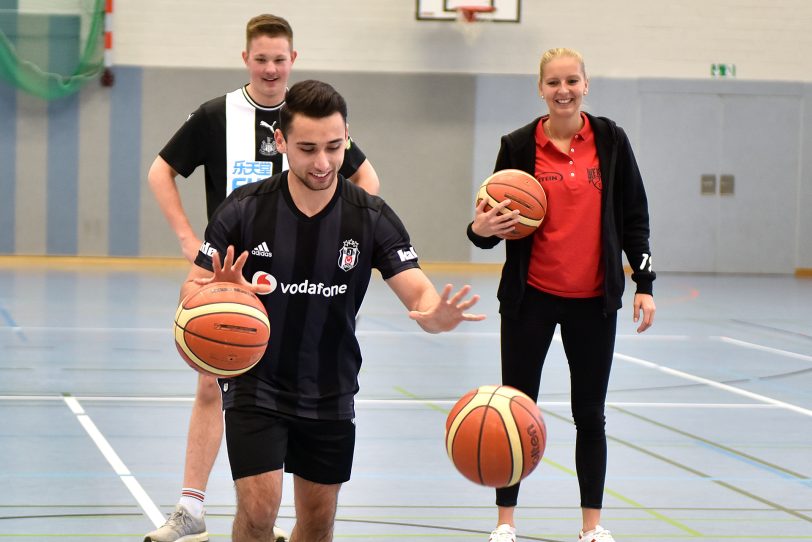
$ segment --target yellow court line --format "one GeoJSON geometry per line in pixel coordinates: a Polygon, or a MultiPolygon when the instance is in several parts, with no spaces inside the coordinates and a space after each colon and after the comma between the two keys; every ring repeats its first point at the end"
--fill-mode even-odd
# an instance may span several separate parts
{"type": "MultiPolygon", "coordinates": [[[[189,264],[184,258],[136,257],[75,256],[19,255],[0,256],[0,268],[42,268],[66,270],[93,267],[100,267],[116,269],[155,268],[188,268],[189,264]]],[[[421,262],[421,267],[428,272],[437,273],[448,272],[465,273],[498,274],[502,264],[458,262],[421,262]]]]}
{"type": "MultiPolygon", "coordinates": [[[[31,268],[68,269],[94,267],[101,267],[117,269],[150,268],[168,268],[175,267],[183,269],[188,267],[188,263],[183,257],[124,257],[102,256],[64,256],[42,255],[0,255],[0,268],[31,268]]],[[[497,274],[501,273],[502,263],[448,262],[421,261],[420,265],[424,270],[434,273],[473,273],[486,275],[497,274]]],[[[796,268],[793,275],[799,278],[812,278],[812,268],[796,268]]],[[[631,269],[626,265],[623,270],[630,275],[631,269]]]]}
{"type": "Polygon", "coordinates": [[[63,270],[84,269],[91,268],[126,269],[143,268],[160,269],[172,268],[185,269],[190,265],[184,258],[149,258],[90,256],[51,256],[29,255],[15,255],[13,256],[0,256],[0,268],[58,269],[63,270]]]}

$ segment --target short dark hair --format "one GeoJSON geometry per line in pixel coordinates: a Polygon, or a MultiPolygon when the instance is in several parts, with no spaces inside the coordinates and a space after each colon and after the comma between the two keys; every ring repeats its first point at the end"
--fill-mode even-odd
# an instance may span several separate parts
{"type": "Polygon", "coordinates": [[[249,20],[246,26],[246,51],[250,50],[250,44],[253,39],[259,36],[278,37],[285,37],[289,42],[292,50],[293,46],[293,31],[288,21],[281,17],[269,14],[262,14],[254,17],[249,20]]]}
{"type": "Polygon", "coordinates": [[[280,127],[283,137],[286,137],[294,115],[300,115],[316,119],[325,118],[339,112],[346,124],[348,111],[346,102],[342,96],[330,85],[321,81],[313,80],[306,80],[297,83],[290,87],[280,112],[280,127]]]}

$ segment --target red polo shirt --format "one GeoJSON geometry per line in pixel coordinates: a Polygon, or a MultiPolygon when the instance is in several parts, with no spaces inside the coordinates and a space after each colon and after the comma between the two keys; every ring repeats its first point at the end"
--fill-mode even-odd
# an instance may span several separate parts
{"type": "Polygon", "coordinates": [[[562,297],[575,298],[597,297],[601,295],[604,276],[601,254],[601,176],[593,131],[586,116],[581,114],[585,126],[571,139],[569,152],[565,153],[558,149],[544,132],[542,119],[536,129],[536,148],[535,175],[546,192],[548,207],[543,223],[534,235],[528,279],[528,284],[542,291],[562,297]]]}

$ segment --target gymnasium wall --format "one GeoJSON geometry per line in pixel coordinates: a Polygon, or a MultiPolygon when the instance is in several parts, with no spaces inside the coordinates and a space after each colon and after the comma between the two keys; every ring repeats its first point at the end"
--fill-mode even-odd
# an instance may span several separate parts
{"type": "MultiPolygon", "coordinates": [[[[502,250],[482,251],[470,247],[464,235],[476,186],[491,171],[501,135],[543,113],[536,91],[536,66],[542,49],[568,45],[584,51],[592,86],[586,110],[614,118],[628,131],[637,153],[650,197],[655,265],[658,270],[783,273],[812,268],[812,142],[804,129],[812,118],[812,45],[805,29],[812,16],[812,4],[802,1],[753,2],[749,0],[657,3],[629,0],[610,3],[588,0],[575,7],[532,0],[522,2],[522,24],[483,24],[477,41],[469,45],[453,23],[414,21],[415,2],[367,0],[339,3],[327,0],[248,2],[117,0],[115,24],[116,84],[108,90],[92,83],[75,97],[47,103],[0,85],[0,253],[135,256],[177,256],[178,248],[145,183],[147,168],[162,145],[200,102],[244,84],[245,73],[240,60],[245,20],[261,10],[286,15],[296,30],[295,46],[300,52],[292,79],[319,78],[333,83],[349,100],[351,132],[370,158],[382,179],[382,194],[403,218],[424,261],[501,261],[502,250]],[[699,195],[702,174],[735,175],[734,195],[699,195]],[[736,79],[712,79],[709,74],[711,63],[736,64],[736,79]]],[[[199,231],[205,223],[201,172],[180,183],[186,208],[199,231]]]]}

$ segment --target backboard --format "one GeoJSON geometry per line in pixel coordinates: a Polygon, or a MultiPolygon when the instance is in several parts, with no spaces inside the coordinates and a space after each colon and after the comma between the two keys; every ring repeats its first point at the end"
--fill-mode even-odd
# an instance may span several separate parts
{"type": "Polygon", "coordinates": [[[494,8],[492,12],[477,13],[477,21],[500,22],[509,22],[516,23],[520,22],[521,9],[521,0],[416,0],[416,20],[421,21],[456,21],[459,16],[457,8],[464,6],[481,6],[494,8]]]}

